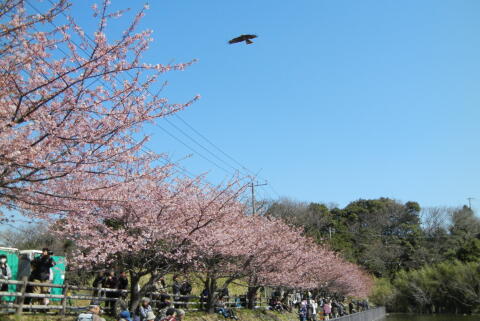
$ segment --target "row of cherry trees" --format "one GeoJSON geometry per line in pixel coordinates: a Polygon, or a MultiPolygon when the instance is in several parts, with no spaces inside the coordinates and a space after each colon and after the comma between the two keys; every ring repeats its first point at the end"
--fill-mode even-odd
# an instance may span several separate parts
{"type": "MultiPolygon", "coordinates": [[[[56,223],[55,230],[63,237],[73,240],[76,246],[70,263],[77,268],[92,270],[108,267],[115,267],[129,272],[131,278],[132,304],[135,305],[139,298],[152,289],[152,285],[168,272],[197,272],[203,279],[205,286],[211,294],[238,279],[248,279],[250,303],[260,287],[265,285],[304,289],[326,288],[330,291],[360,297],[368,296],[370,277],[354,264],[349,263],[327,248],[302,235],[301,230],[290,226],[280,220],[267,217],[245,215],[244,205],[238,199],[244,188],[233,183],[226,186],[210,186],[198,179],[177,179],[170,181],[167,176],[162,179],[155,178],[138,180],[112,190],[112,197],[119,197],[118,201],[100,202],[78,210],[56,223]],[[150,276],[145,284],[139,289],[140,277],[150,276]]],[[[210,295],[206,306],[212,307],[217,299],[214,295],[210,295]]]]}
{"type": "MultiPolygon", "coordinates": [[[[249,280],[249,296],[253,297],[260,286],[271,285],[309,289],[322,287],[356,296],[366,296],[370,285],[369,277],[357,267],[347,262],[327,248],[303,236],[301,231],[273,218],[245,215],[244,205],[239,199],[244,187],[237,180],[218,186],[210,185],[201,177],[191,179],[177,176],[176,167],[163,156],[142,150],[147,137],[137,140],[143,124],[172,114],[190,105],[197,97],[184,104],[170,104],[165,97],[151,94],[157,81],[165,72],[184,69],[192,63],[173,65],[153,65],[142,62],[141,57],[151,39],[151,31],[136,31],[146,7],[138,13],[119,39],[107,41],[106,22],[122,15],[123,11],[111,11],[108,0],[93,8],[93,15],[99,24],[90,37],[69,14],[71,4],[64,0],[58,0],[42,11],[37,9],[40,1],[6,0],[0,4],[0,191],[0,202],[3,215],[12,210],[50,221],[54,232],[73,241],[75,246],[70,259],[72,267],[91,270],[107,267],[118,267],[130,273],[133,306],[161,276],[173,271],[200,271],[211,294],[237,279],[249,280]],[[139,280],[148,275],[148,283],[138,289],[139,280]],[[219,279],[226,280],[223,285],[218,285],[219,279]],[[159,166],[160,160],[167,164],[159,166]]],[[[213,305],[215,298],[212,294],[209,299],[209,306],[213,305]]]]}

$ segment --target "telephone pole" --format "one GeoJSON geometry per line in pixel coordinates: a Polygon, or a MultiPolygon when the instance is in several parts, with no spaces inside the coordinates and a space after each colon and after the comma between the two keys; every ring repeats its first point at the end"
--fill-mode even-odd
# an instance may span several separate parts
{"type": "Polygon", "coordinates": [[[250,184],[252,196],[252,215],[254,215],[256,214],[255,197],[255,187],[260,186],[264,186],[268,184],[267,182],[263,183],[264,184],[254,183],[253,180],[251,184],[250,184]]]}
{"type": "Polygon", "coordinates": [[[467,199],[469,204],[469,208],[471,211],[471,200],[472,200],[476,199],[473,197],[468,197],[467,199]]]}

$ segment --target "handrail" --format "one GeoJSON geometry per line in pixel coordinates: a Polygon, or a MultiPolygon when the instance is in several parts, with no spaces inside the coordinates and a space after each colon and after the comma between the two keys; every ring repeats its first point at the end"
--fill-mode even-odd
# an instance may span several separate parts
{"type": "MultiPolygon", "coordinates": [[[[19,286],[16,292],[0,291],[0,297],[16,297],[15,303],[0,304],[0,308],[15,308],[17,315],[21,315],[24,308],[27,308],[32,311],[45,309],[60,310],[62,314],[66,314],[68,310],[77,310],[87,309],[89,306],[76,307],[78,306],[67,305],[67,300],[71,305],[71,301],[82,300],[88,300],[91,302],[105,302],[118,301],[121,293],[130,293],[129,290],[112,289],[110,288],[73,286],[68,284],[61,285],[49,283],[32,282],[27,280],[22,281],[12,280],[0,280],[0,284],[6,284],[19,286]],[[28,286],[39,287],[58,288],[63,289],[62,294],[30,293],[26,291],[28,286]],[[61,299],[61,305],[46,305],[30,304],[24,303],[26,298],[35,299],[61,299]],[[72,289],[74,291],[88,291],[92,293],[91,295],[84,293],[77,293],[71,294],[72,289]],[[105,295],[109,293],[114,293],[119,295],[117,296],[105,295]]],[[[172,299],[171,304],[183,306],[187,311],[195,311],[199,309],[193,306],[200,306],[204,304],[205,296],[173,294],[172,293],[152,291],[145,294],[150,297],[152,303],[162,302],[159,299],[161,295],[169,295],[172,299]]],[[[225,305],[235,308],[239,301],[230,301],[233,298],[239,298],[235,296],[223,296],[229,300],[225,305]]],[[[262,304],[262,297],[257,301],[261,304],[256,304],[256,308],[263,308],[262,304]]]]}

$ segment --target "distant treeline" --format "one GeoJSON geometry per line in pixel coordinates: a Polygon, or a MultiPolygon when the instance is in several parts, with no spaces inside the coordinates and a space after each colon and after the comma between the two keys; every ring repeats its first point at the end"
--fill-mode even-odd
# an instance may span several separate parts
{"type": "Polygon", "coordinates": [[[369,200],[358,200],[350,203],[344,208],[318,203],[304,203],[283,199],[270,205],[266,211],[266,215],[282,218],[295,225],[303,227],[306,233],[316,238],[318,242],[327,243],[335,250],[342,253],[347,259],[362,266],[369,272],[377,277],[377,284],[371,298],[374,303],[386,305],[392,311],[429,313],[436,312],[470,313],[480,311],[480,220],[469,207],[453,208],[441,207],[422,209],[416,201],[403,203],[387,198],[369,200]]]}
{"type": "Polygon", "coordinates": [[[459,261],[445,262],[430,266],[425,266],[418,270],[406,271],[401,271],[396,274],[394,279],[378,279],[372,298],[375,303],[387,306],[389,310],[405,312],[430,313],[458,313],[465,314],[478,313],[480,310],[480,264],[476,262],[463,263],[459,261]]]}

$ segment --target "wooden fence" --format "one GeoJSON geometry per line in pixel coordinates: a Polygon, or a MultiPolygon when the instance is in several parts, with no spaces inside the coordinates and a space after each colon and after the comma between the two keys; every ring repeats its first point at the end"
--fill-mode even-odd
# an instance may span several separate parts
{"type": "MultiPolygon", "coordinates": [[[[10,280],[0,280],[0,284],[16,285],[16,292],[0,292],[0,297],[14,297],[13,302],[4,303],[0,304],[0,313],[14,313],[21,316],[26,309],[29,313],[44,312],[63,315],[70,314],[75,314],[87,310],[91,302],[99,303],[103,302],[114,301],[114,305],[119,301],[119,297],[108,297],[104,294],[114,292],[118,294],[124,293],[129,294],[129,290],[122,290],[106,288],[99,288],[75,286],[66,284],[60,285],[45,283],[31,282],[27,280],[20,281],[10,280]],[[32,293],[26,290],[30,287],[62,288],[62,294],[48,294],[32,293]],[[55,299],[58,301],[48,305],[33,304],[34,301],[42,300],[43,299],[55,299]],[[26,298],[30,298],[30,302],[26,303],[26,298]],[[93,293],[97,293],[96,297],[93,293]]],[[[203,304],[201,297],[192,295],[185,296],[168,293],[150,292],[146,296],[151,298],[151,303],[154,304],[160,302],[159,297],[165,294],[178,301],[169,301],[176,306],[179,306],[188,311],[198,311],[203,304]]],[[[241,301],[241,296],[226,297],[229,301],[225,303],[231,307],[238,307],[241,301]]],[[[266,302],[259,298],[256,308],[266,307],[266,302]]]]}

